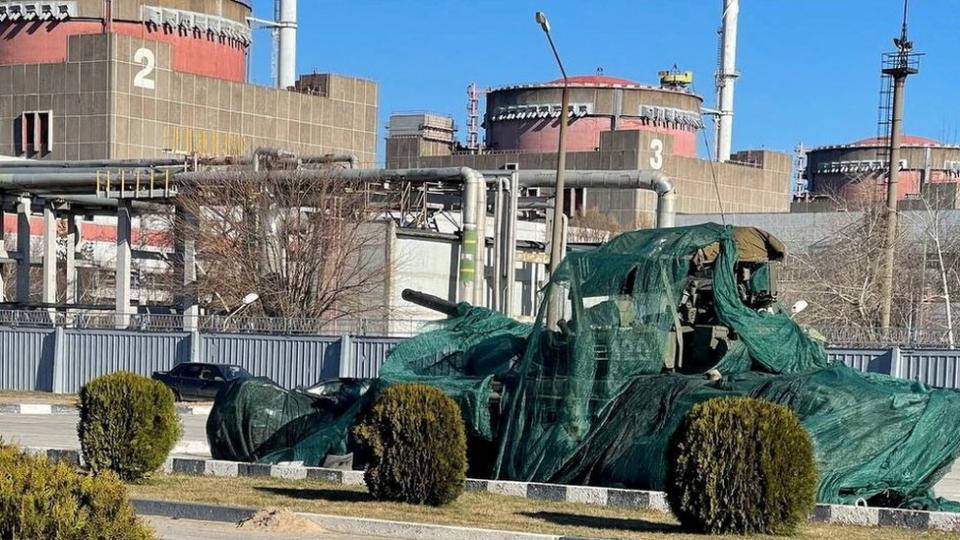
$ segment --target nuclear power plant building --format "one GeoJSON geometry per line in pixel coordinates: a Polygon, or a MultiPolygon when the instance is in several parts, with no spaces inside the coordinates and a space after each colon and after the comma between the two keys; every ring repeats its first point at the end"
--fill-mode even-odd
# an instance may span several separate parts
{"type": "Polygon", "coordinates": [[[173,157],[189,153],[203,156],[248,155],[259,146],[279,147],[304,155],[343,153],[355,155],[359,165],[372,165],[375,160],[378,88],[375,82],[351,77],[324,74],[306,75],[284,90],[247,84],[251,6],[248,0],[114,0],[110,2],[78,1],[0,1],[0,154],[34,159],[81,160],[173,157]],[[112,5],[112,17],[105,12],[112,5]]]}

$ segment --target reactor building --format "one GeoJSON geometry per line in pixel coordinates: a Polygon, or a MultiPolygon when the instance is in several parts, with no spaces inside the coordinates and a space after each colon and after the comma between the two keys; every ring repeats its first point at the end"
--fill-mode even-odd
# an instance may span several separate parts
{"type": "MultiPolygon", "coordinates": [[[[720,211],[719,198],[725,212],[789,212],[792,158],[787,154],[763,150],[735,153],[727,163],[699,159],[697,150],[703,135],[702,98],[688,89],[693,74],[661,71],[660,86],[652,86],[600,74],[568,78],[570,92],[566,166],[570,169],[609,170],[653,169],[663,171],[676,186],[678,213],[700,213],[720,211]]],[[[387,126],[386,163],[388,168],[464,166],[485,170],[514,166],[524,169],[551,169],[556,167],[563,79],[544,83],[505,86],[484,91],[486,106],[481,122],[485,130],[485,144],[474,143],[480,114],[475,86],[471,85],[468,103],[468,144],[462,147],[456,141],[451,117],[425,113],[404,113],[392,115],[387,126]]],[[[637,190],[612,190],[570,189],[564,211],[572,217],[594,208],[614,218],[624,228],[651,226],[655,205],[655,194],[637,190]]]]}
{"type": "MultiPolygon", "coordinates": [[[[796,210],[832,209],[838,203],[868,203],[885,200],[889,164],[888,139],[873,137],[842,145],[821,146],[807,151],[805,175],[807,181],[809,201],[803,201],[793,206],[796,210]]],[[[960,146],[946,144],[924,137],[905,135],[902,139],[899,169],[897,177],[897,198],[907,210],[916,204],[909,201],[935,201],[939,208],[960,208],[960,197],[957,192],[957,186],[960,181],[960,146]]]]}
{"type": "MultiPolygon", "coordinates": [[[[247,155],[260,146],[280,147],[304,155],[340,153],[353,154],[360,165],[372,165],[375,159],[378,88],[374,82],[346,76],[315,74],[293,80],[293,65],[281,66],[281,89],[248,84],[247,66],[251,36],[249,0],[72,0],[16,1],[0,0],[0,155],[49,160],[78,160],[156,158],[187,154],[208,155],[247,155]]],[[[280,23],[281,38],[293,42],[284,32],[295,31],[295,3],[285,3],[294,7],[293,20],[280,23]]],[[[290,64],[288,56],[279,60],[290,64]]]]}

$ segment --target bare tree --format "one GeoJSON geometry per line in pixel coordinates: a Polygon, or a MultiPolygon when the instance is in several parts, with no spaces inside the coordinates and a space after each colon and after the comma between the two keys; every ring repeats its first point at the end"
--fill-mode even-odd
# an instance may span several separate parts
{"type": "MultiPolygon", "coordinates": [[[[881,299],[880,292],[884,231],[883,209],[873,204],[863,208],[861,217],[842,229],[825,241],[790,254],[786,262],[788,279],[784,279],[785,297],[790,301],[804,299],[810,306],[799,317],[803,322],[822,327],[855,327],[870,332],[879,327],[881,299]]],[[[919,268],[901,231],[898,237],[897,281],[894,318],[898,327],[909,326],[915,299],[911,297],[917,289],[915,282],[919,280],[919,268]]]]}
{"type": "Polygon", "coordinates": [[[336,179],[314,180],[269,177],[264,181],[253,181],[241,170],[234,176],[216,183],[187,186],[177,198],[181,209],[175,225],[185,233],[195,235],[198,265],[197,294],[210,311],[227,311],[240,304],[245,295],[256,293],[260,300],[246,312],[281,317],[336,319],[378,309],[383,303],[371,299],[383,280],[383,229],[371,221],[379,213],[363,184],[336,179]]]}
{"type": "Polygon", "coordinates": [[[582,215],[578,215],[571,219],[569,241],[578,242],[599,243],[604,242],[624,230],[619,221],[612,216],[603,212],[596,208],[589,208],[582,215]]]}
{"type": "MultiPolygon", "coordinates": [[[[801,321],[823,329],[842,328],[855,330],[865,339],[883,339],[880,330],[880,276],[885,229],[883,205],[872,202],[855,204],[846,202],[843,209],[856,213],[858,217],[823,240],[788,256],[782,281],[785,301],[806,300],[810,307],[798,316],[801,321]]],[[[895,280],[892,320],[899,333],[887,337],[941,342],[952,347],[955,342],[952,301],[960,290],[960,230],[947,219],[944,209],[956,206],[936,197],[936,190],[928,188],[921,200],[906,202],[917,210],[903,211],[896,241],[895,280]]]]}

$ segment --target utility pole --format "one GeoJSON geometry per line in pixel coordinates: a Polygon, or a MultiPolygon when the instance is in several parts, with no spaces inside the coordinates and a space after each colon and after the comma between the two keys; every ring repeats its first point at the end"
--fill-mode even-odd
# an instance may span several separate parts
{"type": "Polygon", "coordinates": [[[908,76],[919,72],[919,55],[912,53],[913,45],[907,38],[907,14],[908,0],[905,0],[901,36],[893,40],[898,52],[883,54],[882,73],[892,78],[893,84],[893,103],[890,126],[888,179],[886,186],[886,231],[881,288],[881,326],[885,336],[888,332],[891,321],[892,299],[897,230],[897,186],[900,167],[900,152],[902,129],[905,82],[908,76]]]}

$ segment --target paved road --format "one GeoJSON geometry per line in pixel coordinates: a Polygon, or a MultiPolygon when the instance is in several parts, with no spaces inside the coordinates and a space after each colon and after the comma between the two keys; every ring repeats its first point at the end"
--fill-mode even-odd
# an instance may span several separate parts
{"type": "Polygon", "coordinates": [[[260,531],[241,529],[232,524],[152,517],[145,517],[146,521],[158,534],[164,540],[282,540],[335,539],[366,540],[378,537],[353,536],[334,533],[286,533],[267,531],[260,531]]]}
{"type": "MultiPolygon", "coordinates": [[[[0,414],[0,436],[4,441],[16,443],[25,446],[55,448],[78,449],[79,445],[76,430],[78,418],[76,414],[31,415],[7,414],[0,414]]],[[[180,455],[191,455],[209,457],[209,449],[206,441],[205,426],[207,417],[200,415],[181,415],[184,433],[174,453],[180,455]]]]}

